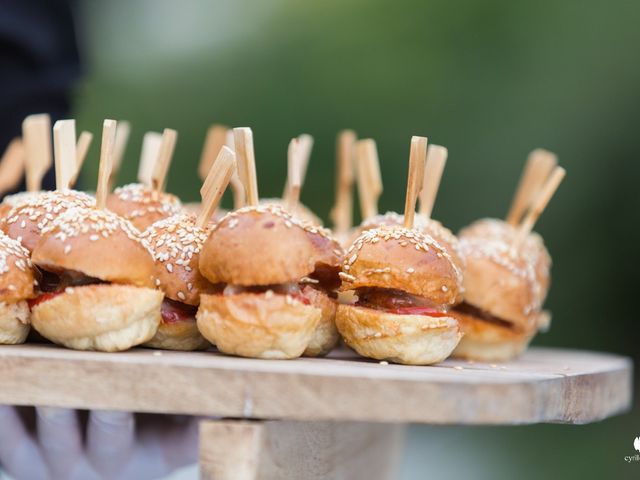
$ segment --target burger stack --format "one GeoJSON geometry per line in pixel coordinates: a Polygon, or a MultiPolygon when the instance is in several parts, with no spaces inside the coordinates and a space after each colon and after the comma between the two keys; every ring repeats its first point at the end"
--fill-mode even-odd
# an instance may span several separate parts
{"type": "Polygon", "coordinates": [[[27,177],[28,193],[6,197],[0,207],[0,343],[14,344],[26,341],[32,329],[46,340],[77,350],[120,351],[136,346],[177,350],[217,350],[225,354],[264,359],[281,359],[327,355],[341,340],[363,357],[414,365],[431,365],[452,356],[481,361],[509,360],[523,352],[536,333],[549,327],[550,314],[542,309],[550,284],[550,257],[540,236],[531,230],[565,174],[549,152],[535,151],[528,162],[507,220],[482,219],[463,229],[458,237],[431,216],[448,151],[422,137],[412,137],[404,213],[377,213],[382,184],[375,142],[371,139],[358,140],[353,131],[341,132],[338,138],[336,202],[331,214],[336,230],[322,228],[320,218],[299,200],[314,140],[308,134],[293,138],[287,151],[287,178],[282,199],[260,199],[252,134],[249,128],[210,127],[200,164],[201,203],[183,205],[178,197],[164,191],[177,136],[174,130],[146,133],[137,182],[110,191],[128,135],[128,125],[105,120],[102,132],[99,175],[95,195],[72,189],[91,137],[86,131],[77,140],[73,120],[55,122],[52,133],[48,117],[40,115],[25,119],[22,139],[17,139],[0,164],[0,171],[12,171],[6,178],[27,177]],[[42,191],[39,183],[54,159],[56,171],[56,190],[42,191]],[[228,184],[234,187],[234,210],[226,213],[217,207],[228,184]],[[352,228],[353,185],[357,183],[363,222],[352,228]]]}

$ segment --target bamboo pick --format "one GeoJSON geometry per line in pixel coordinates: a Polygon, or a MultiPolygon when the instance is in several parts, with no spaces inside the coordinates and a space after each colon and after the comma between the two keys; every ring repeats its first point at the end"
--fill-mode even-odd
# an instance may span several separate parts
{"type": "Polygon", "coordinates": [[[378,200],[383,188],[382,183],[378,155],[375,141],[372,139],[359,140],[356,144],[357,156],[357,176],[363,221],[378,214],[378,200]]]}
{"type": "Polygon", "coordinates": [[[251,129],[247,127],[233,128],[234,136],[234,142],[239,175],[241,181],[245,189],[245,200],[248,205],[253,206],[257,206],[259,202],[253,138],[251,129]]]}
{"type": "Polygon", "coordinates": [[[72,178],[76,169],[76,160],[77,162],[76,147],[75,120],[59,120],[55,122],[53,129],[56,188],[60,190],[68,189],[72,178]]]}
{"type": "Polygon", "coordinates": [[[527,209],[530,205],[557,164],[557,157],[553,153],[543,149],[537,149],[532,151],[529,155],[519,182],[509,211],[506,218],[507,223],[516,226],[521,220],[527,209]]]}
{"type": "Polygon", "coordinates": [[[165,128],[162,135],[162,141],[158,157],[151,180],[152,180],[152,189],[159,193],[165,189],[167,176],[170,165],[173,155],[177,138],[177,133],[174,129],[165,128]]]}
{"type": "Polygon", "coordinates": [[[162,139],[162,134],[150,131],[144,134],[137,179],[140,183],[150,188],[152,184],[152,177],[157,160],[159,156],[162,139]]]}
{"type": "Polygon", "coordinates": [[[423,180],[423,187],[419,195],[420,201],[420,207],[419,211],[420,215],[427,219],[431,218],[434,205],[441,181],[442,176],[447,160],[448,152],[445,147],[433,144],[427,146],[427,156],[423,180]]]}
{"type": "Polygon", "coordinates": [[[82,167],[85,160],[91,143],[93,138],[93,134],[84,130],[79,137],[76,146],[76,162],[74,171],[69,184],[70,188],[73,188],[77,182],[82,167]]]}
{"type": "Polygon", "coordinates": [[[421,189],[424,176],[424,167],[427,154],[427,145],[428,141],[426,137],[413,136],[411,142],[407,188],[405,201],[404,218],[404,228],[413,228],[415,215],[415,207],[418,196],[421,189]]]}
{"type": "Polygon", "coordinates": [[[221,149],[226,144],[228,128],[223,125],[215,124],[210,126],[207,132],[200,159],[198,169],[198,175],[203,182],[207,177],[211,169],[211,167],[216,159],[221,149]]]}
{"type": "Polygon", "coordinates": [[[335,232],[340,235],[346,234],[351,227],[353,221],[352,217],[353,201],[352,190],[354,179],[354,150],[356,139],[356,135],[354,131],[350,130],[343,130],[338,135],[336,153],[336,183],[335,202],[330,214],[334,227],[335,232]]]}
{"type": "Polygon", "coordinates": [[[546,181],[540,192],[535,198],[531,206],[519,228],[514,238],[513,245],[517,250],[526,237],[532,230],[536,222],[545,209],[551,199],[565,176],[566,172],[564,168],[557,166],[546,181]]]}
{"type": "Polygon", "coordinates": [[[109,180],[109,192],[112,186],[116,183],[117,176],[120,170],[124,156],[130,133],[130,122],[122,120],[117,122],[116,137],[114,149],[112,171],[109,180]]]}
{"type": "MultiPolygon", "coordinates": [[[[312,136],[308,134],[302,134],[297,137],[298,146],[297,147],[298,154],[296,155],[298,163],[300,161],[301,182],[300,189],[302,189],[305,180],[309,162],[314,142],[314,140],[312,136]]],[[[288,196],[291,191],[288,184],[289,180],[287,177],[282,197],[286,204],[288,202],[288,196]]]]}
{"type": "Polygon", "coordinates": [[[106,205],[107,196],[109,192],[109,180],[111,176],[113,165],[115,150],[117,127],[117,123],[115,120],[105,119],[103,125],[100,158],[98,180],[96,191],[96,209],[104,209],[106,205]]]}
{"type": "Polygon", "coordinates": [[[25,149],[21,138],[16,136],[9,144],[0,160],[0,197],[8,192],[15,189],[21,181],[25,167],[25,149]]]}
{"type": "Polygon", "coordinates": [[[287,183],[289,191],[286,197],[286,204],[289,211],[293,214],[296,212],[299,202],[302,181],[303,169],[304,168],[302,159],[300,157],[305,154],[301,150],[302,145],[300,143],[299,139],[295,138],[290,141],[288,148],[288,179],[287,183]]]}
{"type": "Polygon", "coordinates": [[[219,153],[210,170],[200,191],[202,200],[202,207],[195,224],[200,228],[204,228],[212,214],[219,204],[223,194],[229,183],[235,166],[236,158],[234,152],[226,146],[222,146],[219,153]]]}
{"type": "Polygon", "coordinates": [[[26,182],[27,190],[32,192],[41,190],[42,178],[51,167],[52,163],[52,157],[51,122],[49,114],[37,114],[27,116],[22,124],[22,135],[26,153],[25,163],[26,173],[26,182]]]}
{"type": "MultiPolygon", "coordinates": [[[[235,162],[230,184],[233,195],[233,208],[236,210],[244,206],[246,201],[245,196],[245,190],[241,180],[240,180],[237,161],[235,162]]],[[[231,129],[227,131],[226,138],[226,146],[235,152],[234,133],[231,129]]]]}

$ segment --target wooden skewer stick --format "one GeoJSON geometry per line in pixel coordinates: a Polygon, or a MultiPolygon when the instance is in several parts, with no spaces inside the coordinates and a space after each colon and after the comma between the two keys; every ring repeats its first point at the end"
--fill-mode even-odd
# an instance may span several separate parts
{"type": "Polygon", "coordinates": [[[204,228],[212,214],[218,206],[223,194],[229,183],[235,167],[236,158],[234,152],[226,146],[223,146],[220,151],[209,172],[201,189],[202,207],[195,224],[200,228],[204,228]]]}
{"type": "Polygon", "coordinates": [[[25,150],[21,137],[16,137],[10,142],[3,155],[0,161],[0,197],[10,191],[15,189],[21,181],[25,167],[25,150]]]}
{"type": "Polygon", "coordinates": [[[93,134],[84,130],[79,137],[76,146],[76,160],[75,169],[72,176],[70,180],[70,188],[73,188],[77,182],[81,170],[84,162],[86,158],[89,148],[93,138],[93,134]]]}
{"type": "Polygon", "coordinates": [[[49,114],[34,114],[26,117],[22,124],[22,135],[26,153],[25,165],[26,173],[26,182],[27,190],[32,192],[41,190],[42,179],[52,164],[51,122],[49,114]]]}
{"type": "Polygon", "coordinates": [[[351,227],[353,222],[352,214],[353,206],[353,200],[352,191],[354,179],[354,150],[356,139],[356,135],[354,131],[350,130],[344,130],[338,134],[337,143],[336,161],[337,165],[335,203],[330,215],[334,225],[334,229],[338,234],[343,235],[347,233],[351,227]]]}
{"type": "Polygon", "coordinates": [[[174,129],[165,128],[163,132],[159,155],[156,163],[152,177],[152,188],[157,192],[163,191],[165,189],[167,176],[177,140],[177,133],[174,129]]]}
{"type": "Polygon", "coordinates": [[[423,181],[423,187],[420,193],[420,207],[419,211],[420,215],[427,219],[431,218],[432,213],[435,201],[439,188],[442,176],[447,160],[448,152],[445,147],[433,144],[429,144],[427,150],[427,156],[423,181]]]}
{"type": "Polygon", "coordinates": [[[565,176],[566,172],[564,168],[556,166],[553,171],[545,183],[542,189],[536,197],[518,230],[514,239],[513,245],[517,250],[526,237],[532,230],[536,222],[545,209],[551,199],[565,176]]]}
{"type": "Polygon", "coordinates": [[[115,150],[117,127],[117,123],[115,120],[105,119],[103,125],[100,158],[98,180],[96,191],[96,207],[103,210],[106,206],[107,196],[109,192],[109,181],[113,165],[115,150]]]}
{"type": "MultiPolygon", "coordinates": [[[[245,190],[241,180],[240,180],[237,161],[235,164],[230,183],[233,195],[233,208],[236,210],[244,206],[246,201],[245,196],[245,190]]],[[[226,142],[226,146],[235,152],[234,132],[231,129],[227,131],[226,142]]]]}
{"type": "Polygon", "coordinates": [[[404,213],[404,228],[413,228],[415,215],[415,207],[418,196],[421,189],[424,176],[424,167],[427,155],[427,145],[428,141],[426,137],[413,136],[411,142],[407,188],[404,213]]]}
{"type": "Polygon", "coordinates": [[[509,211],[506,218],[507,223],[515,226],[519,223],[534,199],[557,164],[557,157],[553,153],[543,149],[537,149],[532,151],[529,155],[519,182],[509,211]]]}
{"type": "Polygon", "coordinates": [[[162,134],[150,131],[144,134],[137,179],[140,183],[150,188],[152,184],[152,178],[155,166],[158,159],[162,142],[162,134]]]}
{"type": "Polygon", "coordinates": [[[198,175],[203,182],[207,177],[211,169],[211,167],[216,159],[221,149],[226,144],[228,128],[222,125],[215,124],[210,126],[207,132],[200,159],[198,169],[198,175]]]}
{"type": "MultiPolygon", "coordinates": [[[[313,146],[314,140],[312,136],[308,134],[302,134],[297,137],[298,146],[297,147],[298,154],[296,156],[298,162],[300,162],[301,182],[300,188],[301,190],[305,180],[309,162],[313,146]]],[[[291,191],[288,184],[289,180],[287,177],[282,197],[287,204],[288,202],[288,196],[291,191]]]]}
{"type": "Polygon", "coordinates": [[[253,206],[257,206],[259,201],[256,170],[254,148],[252,131],[249,127],[233,128],[235,150],[237,161],[239,176],[242,183],[245,189],[246,199],[247,205],[253,206]]]}
{"type": "Polygon", "coordinates": [[[130,123],[126,121],[118,121],[117,124],[116,137],[113,158],[113,165],[109,182],[109,191],[116,182],[117,176],[120,170],[124,156],[130,133],[130,123]]]}
{"type": "Polygon", "coordinates": [[[76,152],[75,120],[60,120],[55,123],[53,129],[56,188],[59,190],[68,189],[76,168],[77,157],[76,152]]]}
{"type": "Polygon", "coordinates": [[[299,139],[295,138],[290,141],[288,148],[288,177],[287,185],[289,190],[286,196],[286,203],[288,210],[295,215],[299,202],[304,165],[302,160],[300,157],[305,154],[301,150],[301,145],[299,139]]]}
{"type": "Polygon", "coordinates": [[[363,220],[370,218],[378,214],[378,201],[383,189],[376,143],[373,139],[360,140],[356,143],[357,157],[357,176],[360,201],[363,220]]]}

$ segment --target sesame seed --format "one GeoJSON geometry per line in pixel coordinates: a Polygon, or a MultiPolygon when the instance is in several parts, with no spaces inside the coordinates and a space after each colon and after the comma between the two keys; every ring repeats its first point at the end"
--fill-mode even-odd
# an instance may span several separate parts
{"type": "Polygon", "coordinates": [[[65,254],[69,254],[70,253],[72,249],[71,245],[69,245],[67,244],[64,248],[64,252],[65,254]]]}
{"type": "Polygon", "coordinates": [[[161,284],[161,282],[159,278],[156,278],[155,281],[155,285],[159,287],[161,284]]]}
{"type": "Polygon", "coordinates": [[[22,220],[20,224],[20,227],[24,229],[26,226],[26,221],[24,220],[22,220]]]}
{"type": "Polygon", "coordinates": [[[273,290],[269,289],[265,292],[265,298],[268,299],[272,298],[274,295],[274,294],[273,290]]]}
{"type": "Polygon", "coordinates": [[[389,365],[389,362],[387,361],[383,361],[385,360],[381,361],[378,363],[381,365],[389,365]]]}
{"type": "Polygon", "coordinates": [[[91,241],[95,241],[99,240],[100,236],[96,234],[92,234],[89,238],[91,241]]]}
{"type": "Polygon", "coordinates": [[[454,366],[453,368],[456,370],[463,370],[463,367],[459,366],[454,366]]]}
{"type": "Polygon", "coordinates": [[[173,272],[173,265],[170,263],[169,262],[166,266],[167,271],[171,273],[173,272]]]}
{"type": "Polygon", "coordinates": [[[442,285],[441,288],[442,292],[446,292],[444,293],[448,292],[448,287],[446,285],[442,285]]]}
{"type": "Polygon", "coordinates": [[[406,269],[406,272],[410,274],[415,272],[415,269],[411,267],[410,267],[406,269]]]}
{"type": "Polygon", "coordinates": [[[182,292],[180,290],[177,294],[177,295],[179,299],[184,301],[186,298],[185,294],[182,292]]]}
{"type": "Polygon", "coordinates": [[[72,294],[74,291],[75,290],[71,287],[66,287],[65,289],[65,293],[70,294],[72,294]]]}

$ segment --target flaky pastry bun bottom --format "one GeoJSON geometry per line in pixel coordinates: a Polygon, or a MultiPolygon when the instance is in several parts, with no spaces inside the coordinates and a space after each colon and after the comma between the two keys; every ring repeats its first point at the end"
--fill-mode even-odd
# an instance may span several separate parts
{"type": "Polygon", "coordinates": [[[169,323],[162,321],[156,333],[152,339],[142,346],[153,348],[182,351],[204,350],[212,345],[202,336],[197,327],[195,318],[192,318],[169,323]]]}
{"type": "Polygon", "coordinates": [[[269,359],[288,359],[300,357],[310,344],[321,316],[321,309],[311,305],[307,305],[290,296],[265,292],[267,293],[240,293],[232,295],[202,295],[199,309],[196,316],[198,328],[204,337],[212,343],[223,353],[245,357],[269,359]]]}
{"type": "Polygon", "coordinates": [[[15,303],[8,303],[0,302],[0,344],[8,345],[11,344],[19,344],[24,343],[30,330],[30,313],[28,305],[26,301],[22,301],[15,303]]]}
{"type": "Polygon", "coordinates": [[[410,365],[427,365],[441,362],[449,356],[459,342],[462,335],[457,321],[451,317],[433,317],[425,315],[399,315],[365,307],[340,304],[337,310],[336,325],[346,344],[365,357],[410,365]]]}
{"type": "Polygon", "coordinates": [[[97,284],[70,288],[53,298],[36,305],[32,310],[32,325],[42,336],[55,343],[77,350],[122,351],[150,340],[155,335],[161,320],[160,306],[164,297],[163,293],[157,290],[147,288],[112,284],[97,284]]]}
{"type": "Polygon", "coordinates": [[[482,362],[499,362],[506,361],[516,358],[524,352],[535,334],[536,330],[532,329],[527,331],[484,320],[469,314],[456,312],[453,314],[460,324],[464,336],[452,354],[453,357],[482,362]]]}
{"type": "Polygon", "coordinates": [[[314,288],[309,288],[305,290],[305,295],[311,302],[311,304],[321,310],[321,315],[312,337],[308,345],[303,354],[305,356],[314,357],[323,356],[329,353],[336,345],[339,339],[339,334],[335,322],[337,307],[337,301],[331,298],[324,292],[314,288]]]}

